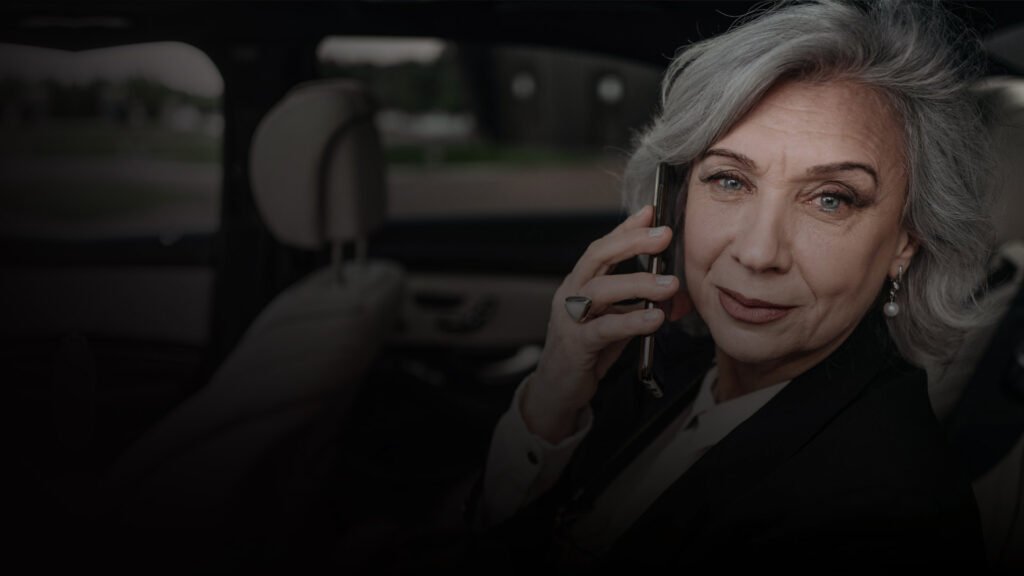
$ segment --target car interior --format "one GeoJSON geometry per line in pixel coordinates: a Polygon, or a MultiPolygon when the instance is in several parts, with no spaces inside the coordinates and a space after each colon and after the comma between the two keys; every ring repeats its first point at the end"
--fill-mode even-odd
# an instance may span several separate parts
{"type": "MultiPolygon", "coordinates": [[[[42,568],[97,566],[116,571],[223,573],[367,569],[397,574],[439,565],[458,551],[464,501],[477,481],[494,425],[541,355],[553,293],[588,244],[622,220],[617,180],[633,138],[656,108],[661,73],[679,47],[725,30],[755,2],[655,1],[558,2],[406,0],[146,2],[12,2],[0,7],[0,232],[3,365],[9,400],[10,512],[18,555],[42,568]]],[[[993,320],[969,332],[954,356],[926,365],[933,408],[973,484],[992,572],[1020,574],[1024,566],[1024,191],[1024,11],[1006,2],[960,2],[950,6],[986,49],[987,75],[975,88],[994,142],[995,250],[975,297],[994,311],[993,320]]]]}

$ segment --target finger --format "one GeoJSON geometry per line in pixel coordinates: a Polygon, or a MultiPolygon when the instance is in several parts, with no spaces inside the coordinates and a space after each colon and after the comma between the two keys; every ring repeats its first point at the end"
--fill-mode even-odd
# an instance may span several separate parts
{"type": "Polygon", "coordinates": [[[582,330],[580,336],[582,344],[590,353],[597,353],[611,344],[621,340],[652,333],[657,330],[664,320],[664,314],[658,307],[621,314],[607,315],[592,319],[581,326],[582,330]]]}
{"type": "Polygon", "coordinates": [[[651,222],[653,211],[653,205],[645,205],[621,222],[605,236],[616,234],[628,230],[636,229],[640,227],[647,227],[651,222]]]}
{"type": "Polygon", "coordinates": [[[601,315],[608,314],[623,314],[646,308],[645,307],[645,301],[637,299],[636,300],[624,301],[627,303],[617,303],[606,308],[601,315]]]}
{"type": "Polygon", "coordinates": [[[591,243],[570,274],[572,281],[578,288],[591,279],[605,274],[616,264],[641,254],[660,254],[671,244],[673,234],[670,228],[663,226],[655,228],[642,227],[611,233],[591,243]]]}
{"type": "Polygon", "coordinates": [[[578,293],[591,299],[593,303],[590,312],[593,317],[599,315],[616,304],[625,301],[636,299],[659,301],[671,298],[679,289],[679,279],[672,275],[659,275],[643,272],[638,273],[600,276],[594,277],[579,289],[578,293]]]}
{"type": "Polygon", "coordinates": [[[642,207],[617,225],[609,234],[613,234],[621,231],[643,227],[647,227],[650,225],[653,212],[652,205],[649,204],[642,207]]]}

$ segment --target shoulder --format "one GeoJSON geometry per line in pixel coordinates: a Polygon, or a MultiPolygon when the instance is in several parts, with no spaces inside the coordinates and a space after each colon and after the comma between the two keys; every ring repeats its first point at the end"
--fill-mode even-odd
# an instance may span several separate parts
{"type": "Polygon", "coordinates": [[[800,515],[819,527],[822,538],[835,537],[836,542],[874,542],[878,546],[891,546],[890,553],[905,558],[919,552],[932,559],[957,558],[966,562],[978,556],[981,545],[980,523],[977,505],[967,476],[951,455],[944,432],[931,409],[925,372],[895,357],[868,381],[862,392],[795,456],[790,469],[799,476],[806,493],[793,497],[800,501],[800,515]]]}
{"type": "Polygon", "coordinates": [[[909,363],[899,355],[888,336],[888,332],[878,319],[866,319],[837,351],[824,361],[796,379],[788,386],[791,403],[801,411],[826,414],[828,418],[818,420],[816,434],[803,448],[807,456],[828,461],[841,458],[839,464],[856,462],[863,466],[853,477],[877,474],[890,481],[915,482],[952,465],[945,435],[932,409],[928,391],[926,371],[909,363]]]}
{"type": "Polygon", "coordinates": [[[822,433],[821,443],[827,445],[841,445],[847,457],[859,457],[874,463],[864,471],[875,470],[888,479],[902,479],[907,482],[920,482],[935,477],[935,473],[942,471],[955,475],[956,469],[948,449],[945,435],[932,410],[927,389],[927,376],[924,370],[913,366],[893,355],[865,385],[862,391],[835,419],[822,433]]]}
{"type": "Polygon", "coordinates": [[[965,478],[951,456],[944,433],[931,408],[927,390],[927,373],[893,356],[869,380],[862,389],[802,450],[800,456],[810,462],[827,463],[831,466],[815,466],[816,471],[834,470],[840,485],[851,483],[862,489],[874,487],[891,491],[897,488],[909,498],[925,498],[936,492],[949,492],[954,486],[967,484],[965,478]]]}

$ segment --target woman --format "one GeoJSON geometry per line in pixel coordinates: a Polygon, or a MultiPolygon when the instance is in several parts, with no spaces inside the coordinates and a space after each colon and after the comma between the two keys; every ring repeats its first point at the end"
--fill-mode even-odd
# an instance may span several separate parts
{"type": "Polygon", "coordinates": [[[600,568],[618,566],[684,567],[752,562],[804,562],[972,564],[983,560],[977,509],[968,483],[946,456],[944,438],[928,403],[925,372],[908,362],[941,355],[978,313],[967,303],[988,253],[984,185],[986,146],[979,116],[965,91],[975,69],[951,48],[955,35],[935,6],[819,1],[778,5],[720,36],[689,47],[674,59],[665,76],[661,111],[641,138],[625,172],[625,198],[634,213],[612,232],[592,243],[555,294],[544,353],[536,371],[521,385],[494,433],[475,518],[485,529],[478,551],[530,569],[539,561],[600,568]],[[673,227],[652,227],[651,193],[657,164],[669,163],[676,177],[673,227]],[[665,395],[655,399],[636,380],[638,336],[655,333],[655,376],[665,395]],[[674,274],[609,274],[617,263],[665,251],[676,254],[674,274]],[[632,298],[661,302],[655,310],[623,305],[632,298]],[[691,310],[689,322],[707,330],[710,340],[682,324],[691,310]]]}

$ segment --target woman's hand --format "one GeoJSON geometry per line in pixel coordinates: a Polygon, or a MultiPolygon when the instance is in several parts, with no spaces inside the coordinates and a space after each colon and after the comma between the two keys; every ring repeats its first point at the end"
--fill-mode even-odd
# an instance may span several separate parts
{"type": "Polygon", "coordinates": [[[592,243],[557,290],[553,299],[545,346],[537,369],[527,382],[521,408],[526,424],[531,431],[554,444],[572,434],[579,411],[588,404],[596,391],[598,382],[618,358],[631,338],[655,332],[665,319],[664,312],[656,307],[645,311],[641,306],[629,308],[614,306],[616,302],[638,298],[655,301],[662,301],[677,296],[673,313],[675,319],[690,308],[689,301],[679,291],[679,280],[673,275],[660,276],[643,272],[608,276],[616,264],[641,254],[659,254],[671,244],[673,235],[668,227],[649,228],[653,211],[649,204],[624,221],[608,234],[592,243]],[[566,311],[564,302],[567,296],[585,296],[593,301],[586,321],[578,324],[566,311]]]}

